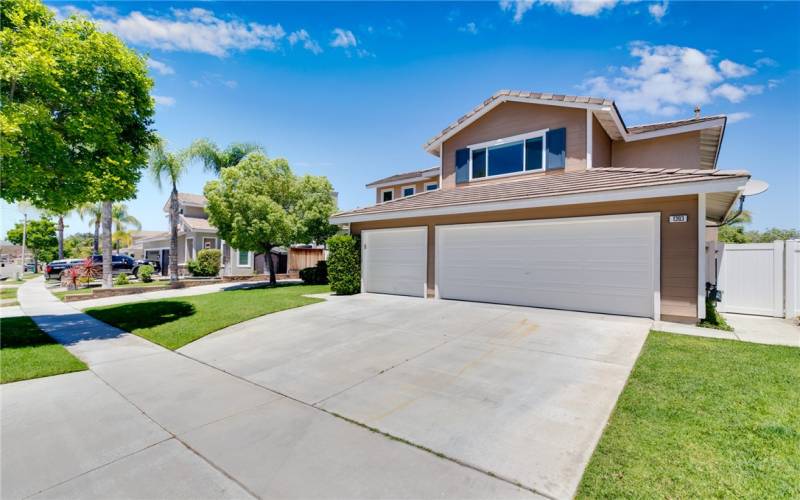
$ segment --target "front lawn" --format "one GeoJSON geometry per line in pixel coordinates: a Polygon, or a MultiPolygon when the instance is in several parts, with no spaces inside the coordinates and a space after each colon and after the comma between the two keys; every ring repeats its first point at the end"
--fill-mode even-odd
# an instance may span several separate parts
{"type": "Polygon", "coordinates": [[[16,317],[0,318],[0,383],[5,383],[83,370],[87,369],[86,365],[67,351],[67,350],[38,328],[34,321],[25,315],[16,317]]]}
{"type": "Polygon", "coordinates": [[[16,299],[17,295],[18,287],[8,287],[6,288],[0,288],[0,300],[5,299],[16,299]]]}
{"type": "Polygon", "coordinates": [[[85,312],[102,321],[171,349],[176,349],[215,331],[262,315],[318,302],[323,299],[306,297],[302,295],[329,292],[329,285],[284,285],[273,288],[260,288],[217,292],[201,295],[149,301],[87,309],[85,312]]]}
{"type": "Polygon", "coordinates": [[[761,345],[736,341],[651,332],[600,442],[584,474],[577,498],[710,498],[800,498],[800,348],[761,345]]]}

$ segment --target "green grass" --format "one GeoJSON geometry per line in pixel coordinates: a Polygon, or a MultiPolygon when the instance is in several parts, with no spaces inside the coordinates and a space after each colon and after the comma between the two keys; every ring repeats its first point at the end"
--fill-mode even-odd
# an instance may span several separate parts
{"type": "Polygon", "coordinates": [[[87,369],[86,365],[71,354],[63,347],[46,334],[27,316],[0,318],[0,383],[5,383],[36,378],[83,370],[87,369]]]}
{"type": "Polygon", "coordinates": [[[0,288],[0,300],[3,299],[13,299],[17,298],[17,296],[18,288],[14,287],[15,288],[8,287],[10,288],[0,288]]]}
{"type": "MultiPolygon", "coordinates": [[[[74,290],[70,290],[52,291],[51,293],[63,301],[65,296],[70,295],[90,295],[94,289],[101,289],[98,287],[90,287],[88,288],[81,288],[74,290]]],[[[113,285],[113,288],[128,288],[151,287],[161,287],[166,288],[170,285],[168,281],[163,280],[161,281],[153,281],[148,283],[140,282],[131,283],[123,285],[113,285]]]]}
{"type": "Polygon", "coordinates": [[[149,301],[88,309],[84,312],[100,320],[137,335],[170,349],[176,349],[215,331],[262,315],[318,302],[323,300],[302,295],[329,292],[329,285],[286,285],[272,288],[225,291],[201,295],[149,301]]]}
{"type": "Polygon", "coordinates": [[[600,442],[584,474],[577,498],[800,498],[800,348],[762,345],[729,340],[685,336],[656,332],[651,332],[600,442]]]}

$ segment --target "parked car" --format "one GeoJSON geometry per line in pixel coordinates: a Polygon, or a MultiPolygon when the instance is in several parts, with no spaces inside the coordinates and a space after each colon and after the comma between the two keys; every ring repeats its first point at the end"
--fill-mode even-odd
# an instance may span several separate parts
{"type": "Polygon", "coordinates": [[[63,271],[75,265],[79,265],[84,261],[81,259],[64,259],[60,260],[56,260],[52,261],[45,266],[44,275],[46,280],[55,279],[61,279],[61,275],[63,271]]]}

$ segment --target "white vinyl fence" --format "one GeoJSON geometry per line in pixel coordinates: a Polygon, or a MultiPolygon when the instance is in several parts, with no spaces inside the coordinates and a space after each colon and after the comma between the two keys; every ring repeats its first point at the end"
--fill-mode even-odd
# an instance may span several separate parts
{"type": "MultiPolygon", "coordinates": [[[[709,252],[709,260],[715,260],[717,274],[716,281],[718,289],[722,291],[722,300],[718,307],[721,312],[737,313],[781,317],[794,317],[800,314],[800,241],[796,240],[768,243],[738,244],[716,243],[716,252],[709,252]]],[[[709,276],[709,281],[714,282],[715,276],[709,276]]],[[[713,264],[707,269],[714,270],[713,264]]]]}

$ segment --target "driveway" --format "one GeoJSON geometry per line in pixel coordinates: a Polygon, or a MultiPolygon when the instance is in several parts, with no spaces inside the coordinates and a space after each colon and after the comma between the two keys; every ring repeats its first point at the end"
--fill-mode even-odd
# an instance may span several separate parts
{"type": "MultiPolygon", "coordinates": [[[[310,406],[389,435],[474,470],[547,496],[566,498],[572,496],[649,330],[650,320],[516,307],[365,294],[351,297],[333,297],[327,302],[263,317],[220,331],[181,349],[180,353],[310,406]]],[[[228,420],[206,426],[183,437],[194,449],[216,448],[206,456],[222,467],[235,467],[245,459],[235,444],[222,445],[223,439],[246,444],[270,413],[264,409],[264,415],[245,415],[236,423],[228,420]]],[[[264,457],[256,453],[250,459],[263,462],[264,457]]]]}

